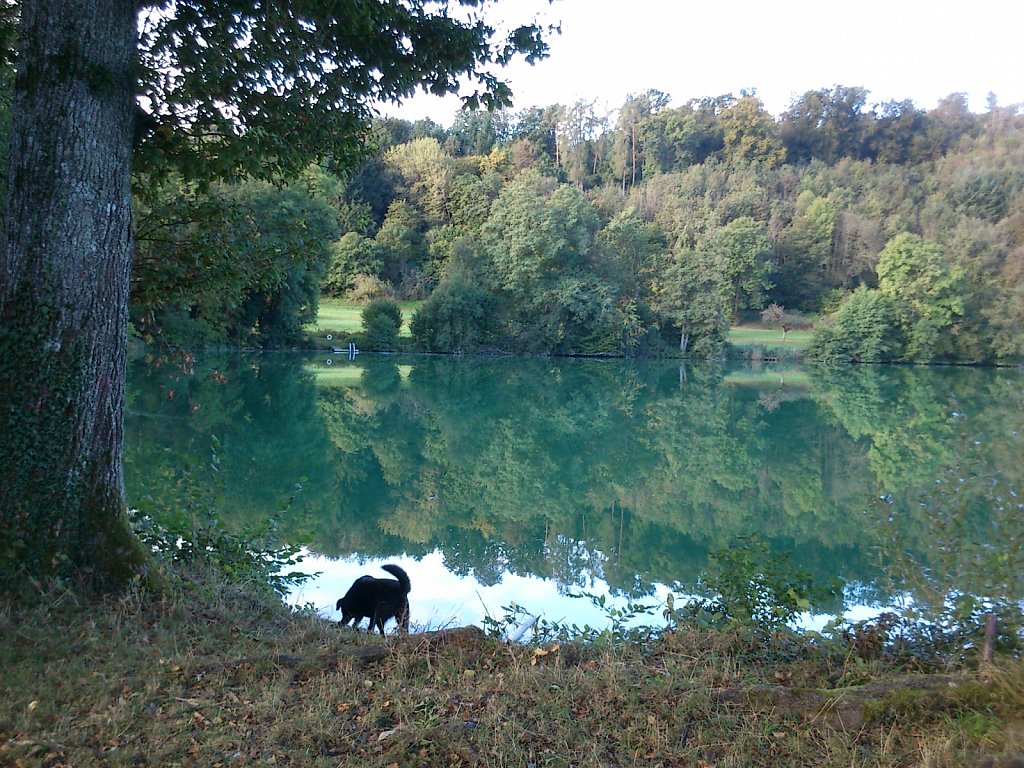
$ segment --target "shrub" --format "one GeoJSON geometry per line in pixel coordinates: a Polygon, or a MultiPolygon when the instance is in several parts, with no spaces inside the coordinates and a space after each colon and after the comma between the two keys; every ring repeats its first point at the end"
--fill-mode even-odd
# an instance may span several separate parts
{"type": "Polygon", "coordinates": [[[702,575],[699,595],[691,599],[672,619],[707,624],[736,624],[758,628],[767,633],[792,624],[805,611],[842,608],[842,588],[839,582],[815,583],[811,576],[792,563],[792,552],[772,552],[766,542],[756,536],[737,540],[730,546],[711,553],[711,568],[702,575]]]}
{"type": "Polygon", "coordinates": [[[494,299],[488,292],[476,285],[466,282],[445,282],[437,288],[415,314],[410,324],[410,330],[419,347],[427,351],[440,352],[472,351],[493,338],[494,299]]]}
{"type": "Polygon", "coordinates": [[[359,274],[352,278],[351,285],[344,297],[351,301],[370,301],[376,299],[394,299],[394,290],[392,285],[378,277],[364,274],[359,274]]]}
{"type": "Polygon", "coordinates": [[[344,295],[353,288],[355,282],[362,276],[377,275],[383,267],[383,254],[379,245],[373,240],[355,232],[349,232],[331,246],[331,262],[321,287],[324,294],[339,297],[344,295]]]}
{"type": "Polygon", "coordinates": [[[401,310],[396,302],[386,299],[375,299],[363,310],[362,317],[364,332],[364,343],[369,349],[377,351],[395,351],[398,347],[398,339],[402,321],[401,310]]]}
{"type": "Polygon", "coordinates": [[[906,344],[903,335],[902,309],[899,301],[876,290],[861,287],[854,291],[831,318],[816,329],[807,353],[810,359],[826,362],[883,362],[899,360],[903,357],[906,344]]]}

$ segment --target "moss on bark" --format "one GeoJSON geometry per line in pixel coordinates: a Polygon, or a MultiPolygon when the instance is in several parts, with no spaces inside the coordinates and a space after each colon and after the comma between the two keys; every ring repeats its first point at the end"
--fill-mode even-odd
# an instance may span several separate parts
{"type": "Polygon", "coordinates": [[[58,350],[53,341],[58,309],[38,296],[37,286],[23,282],[0,314],[0,398],[4,438],[0,442],[0,587],[21,592],[34,580],[43,581],[56,576],[86,575],[99,586],[114,586],[138,574],[146,559],[146,553],[131,529],[124,504],[121,472],[120,399],[95,386],[95,372],[86,343],[68,332],[58,350]]]}

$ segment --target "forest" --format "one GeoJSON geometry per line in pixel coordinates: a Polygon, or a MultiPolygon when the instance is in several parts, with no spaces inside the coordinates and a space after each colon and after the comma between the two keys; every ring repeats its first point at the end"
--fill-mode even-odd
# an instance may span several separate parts
{"type": "Polygon", "coordinates": [[[361,163],[323,158],[293,178],[254,181],[242,173],[217,181],[194,181],[179,170],[159,172],[160,135],[146,137],[147,174],[134,174],[136,218],[131,304],[133,331],[148,342],[188,348],[215,346],[271,347],[300,344],[322,296],[364,301],[420,300],[411,324],[413,348],[423,351],[635,356],[720,357],[729,327],[748,318],[783,328],[814,328],[809,358],[829,362],[926,362],[1013,364],[1024,358],[1024,119],[990,94],[988,113],[972,114],[962,93],[951,94],[928,111],[908,101],[872,104],[865,88],[838,86],[805,93],[776,119],[753,92],[698,99],[674,107],[669,95],[649,89],[604,115],[591,103],[459,112],[449,128],[427,121],[375,119],[363,137],[361,163]]]}

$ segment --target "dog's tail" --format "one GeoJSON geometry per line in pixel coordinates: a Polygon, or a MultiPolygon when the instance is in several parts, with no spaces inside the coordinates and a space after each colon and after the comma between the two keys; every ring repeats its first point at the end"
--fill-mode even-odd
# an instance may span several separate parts
{"type": "Polygon", "coordinates": [[[409,577],[403,569],[397,565],[391,564],[386,564],[382,566],[382,569],[390,573],[397,578],[401,587],[405,593],[409,593],[411,590],[411,583],[409,577]]]}

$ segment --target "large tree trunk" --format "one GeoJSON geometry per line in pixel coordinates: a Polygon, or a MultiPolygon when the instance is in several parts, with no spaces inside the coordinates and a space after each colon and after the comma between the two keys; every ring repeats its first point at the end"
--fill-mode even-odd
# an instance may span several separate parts
{"type": "Polygon", "coordinates": [[[13,587],[23,575],[44,579],[60,573],[86,573],[102,585],[114,585],[137,571],[144,555],[127,522],[123,489],[122,440],[130,250],[130,167],[134,106],[132,65],[136,43],[136,3],[132,0],[23,0],[19,68],[13,109],[3,236],[0,253],[0,586],[13,587]]]}

